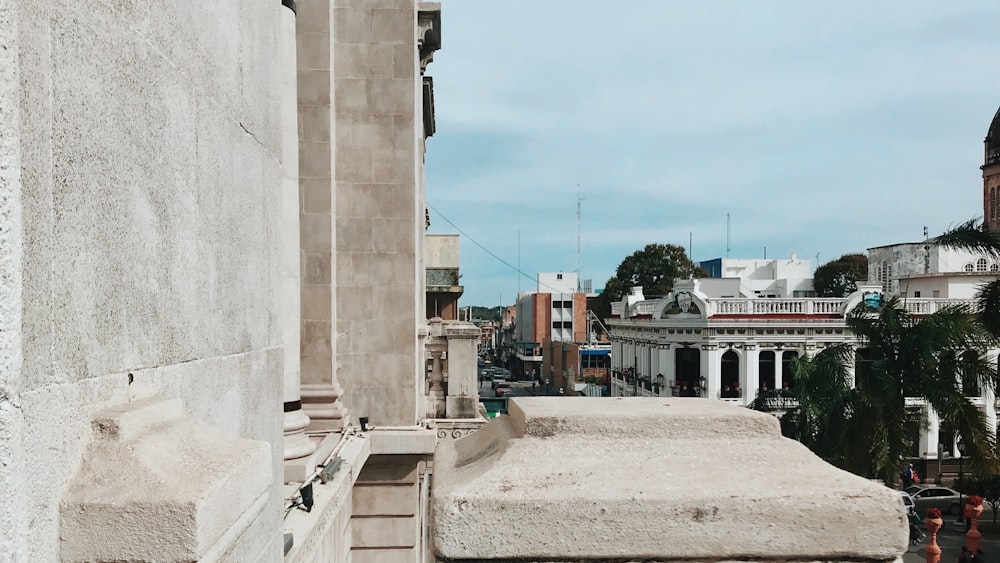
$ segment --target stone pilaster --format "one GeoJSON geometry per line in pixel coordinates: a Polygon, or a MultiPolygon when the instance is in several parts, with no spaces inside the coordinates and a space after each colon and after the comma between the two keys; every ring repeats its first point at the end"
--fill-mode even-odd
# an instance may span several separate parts
{"type": "Polygon", "coordinates": [[[333,70],[333,32],[334,7],[331,0],[298,0],[296,4],[299,15],[297,25],[298,112],[301,125],[299,132],[300,170],[300,205],[301,299],[301,392],[303,411],[310,418],[309,429],[316,431],[335,431],[343,428],[348,414],[340,399],[344,392],[338,381],[336,355],[338,310],[334,292],[337,269],[333,254],[336,239],[333,211],[336,207],[336,196],[333,184],[335,169],[332,158],[336,129],[331,110],[334,94],[331,88],[331,74],[333,70]]]}

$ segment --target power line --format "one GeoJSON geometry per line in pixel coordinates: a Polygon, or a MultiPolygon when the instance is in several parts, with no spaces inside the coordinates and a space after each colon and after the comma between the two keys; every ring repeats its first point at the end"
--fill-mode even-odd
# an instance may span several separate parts
{"type": "Polygon", "coordinates": [[[513,265],[493,252],[469,235],[428,202],[427,207],[433,211],[463,236],[492,257],[520,275],[532,280],[539,284],[548,288],[554,293],[563,293],[563,292],[542,282],[520,270],[519,268],[513,265]]]}

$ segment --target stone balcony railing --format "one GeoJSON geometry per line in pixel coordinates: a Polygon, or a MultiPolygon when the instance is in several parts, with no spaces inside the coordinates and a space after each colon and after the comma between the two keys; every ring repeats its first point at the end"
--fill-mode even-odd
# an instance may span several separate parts
{"type": "MultiPolygon", "coordinates": [[[[833,316],[844,315],[849,298],[709,298],[707,302],[707,316],[726,315],[752,316],[757,315],[782,315],[833,316]]],[[[968,306],[975,302],[970,299],[909,298],[901,301],[901,306],[910,313],[916,315],[924,315],[931,314],[945,307],[961,305],[968,306]]],[[[632,306],[627,316],[625,303],[612,303],[612,314],[620,318],[640,316],[655,316],[657,311],[662,309],[663,299],[640,301],[632,306]]]]}
{"type": "Polygon", "coordinates": [[[776,417],[710,399],[637,398],[520,397],[510,400],[510,415],[498,418],[470,436],[439,444],[435,461],[431,538],[435,557],[440,563],[533,562],[560,563],[704,561],[820,561],[887,562],[900,560],[908,545],[907,522],[898,492],[828,465],[800,444],[781,436],[776,417]]]}

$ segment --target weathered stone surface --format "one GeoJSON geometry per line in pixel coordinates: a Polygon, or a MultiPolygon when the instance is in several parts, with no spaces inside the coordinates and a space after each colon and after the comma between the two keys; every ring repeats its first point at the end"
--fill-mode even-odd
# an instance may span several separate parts
{"type": "Polygon", "coordinates": [[[94,419],[95,434],[76,476],[71,480],[60,507],[61,560],[68,561],[100,561],[123,560],[166,561],[211,560],[214,551],[227,550],[271,500],[271,445],[227,435],[184,415],[180,399],[147,398],[99,412],[94,419]]]}
{"type": "Polygon", "coordinates": [[[734,560],[892,560],[904,553],[908,534],[896,492],[830,466],[798,443],[781,437],[777,420],[768,415],[706,399],[515,398],[510,403],[510,417],[500,417],[475,434],[441,446],[435,461],[433,542],[436,555],[444,561],[475,561],[734,560]],[[510,530],[518,530],[516,542],[511,540],[510,530]]]}

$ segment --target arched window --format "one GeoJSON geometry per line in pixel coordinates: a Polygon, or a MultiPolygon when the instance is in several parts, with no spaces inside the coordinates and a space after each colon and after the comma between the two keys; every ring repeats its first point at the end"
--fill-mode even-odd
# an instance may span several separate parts
{"type": "Polygon", "coordinates": [[[973,264],[969,263],[964,266],[964,271],[967,272],[973,272],[974,270],[973,264]]]}
{"type": "Polygon", "coordinates": [[[784,351],[782,354],[782,389],[790,389],[794,387],[794,374],[792,368],[792,360],[798,356],[798,352],[794,351],[784,351]]]}
{"type": "Polygon", "coordinates": [[[987,268],[987,262],[985,258],[979,258],[976,263],[976,271],[979,272],[985,272],[987,268]]]}
{"type": "Polygon", "coordinates": [[[996,272],[1000,271],[1000,265],[994,263],[990,265],[990,272],[996,272]]]}
{"type": "Polygon", "coordinates": [[[721,362],[721,397],[726,398],[737,398],[741,396],[740,385],[739,387],[740,374],[739,355],[732,350],[728,350],[722,355],[721,362]]]}
{"type": "Polygon", "coordinates": [[[760,392],[769,391],[774,390],[775,382],[775,353],[772,351],[763,351],[759,353],[758,362],[758,371],[759,377],[758,388],[760,392]]]}

